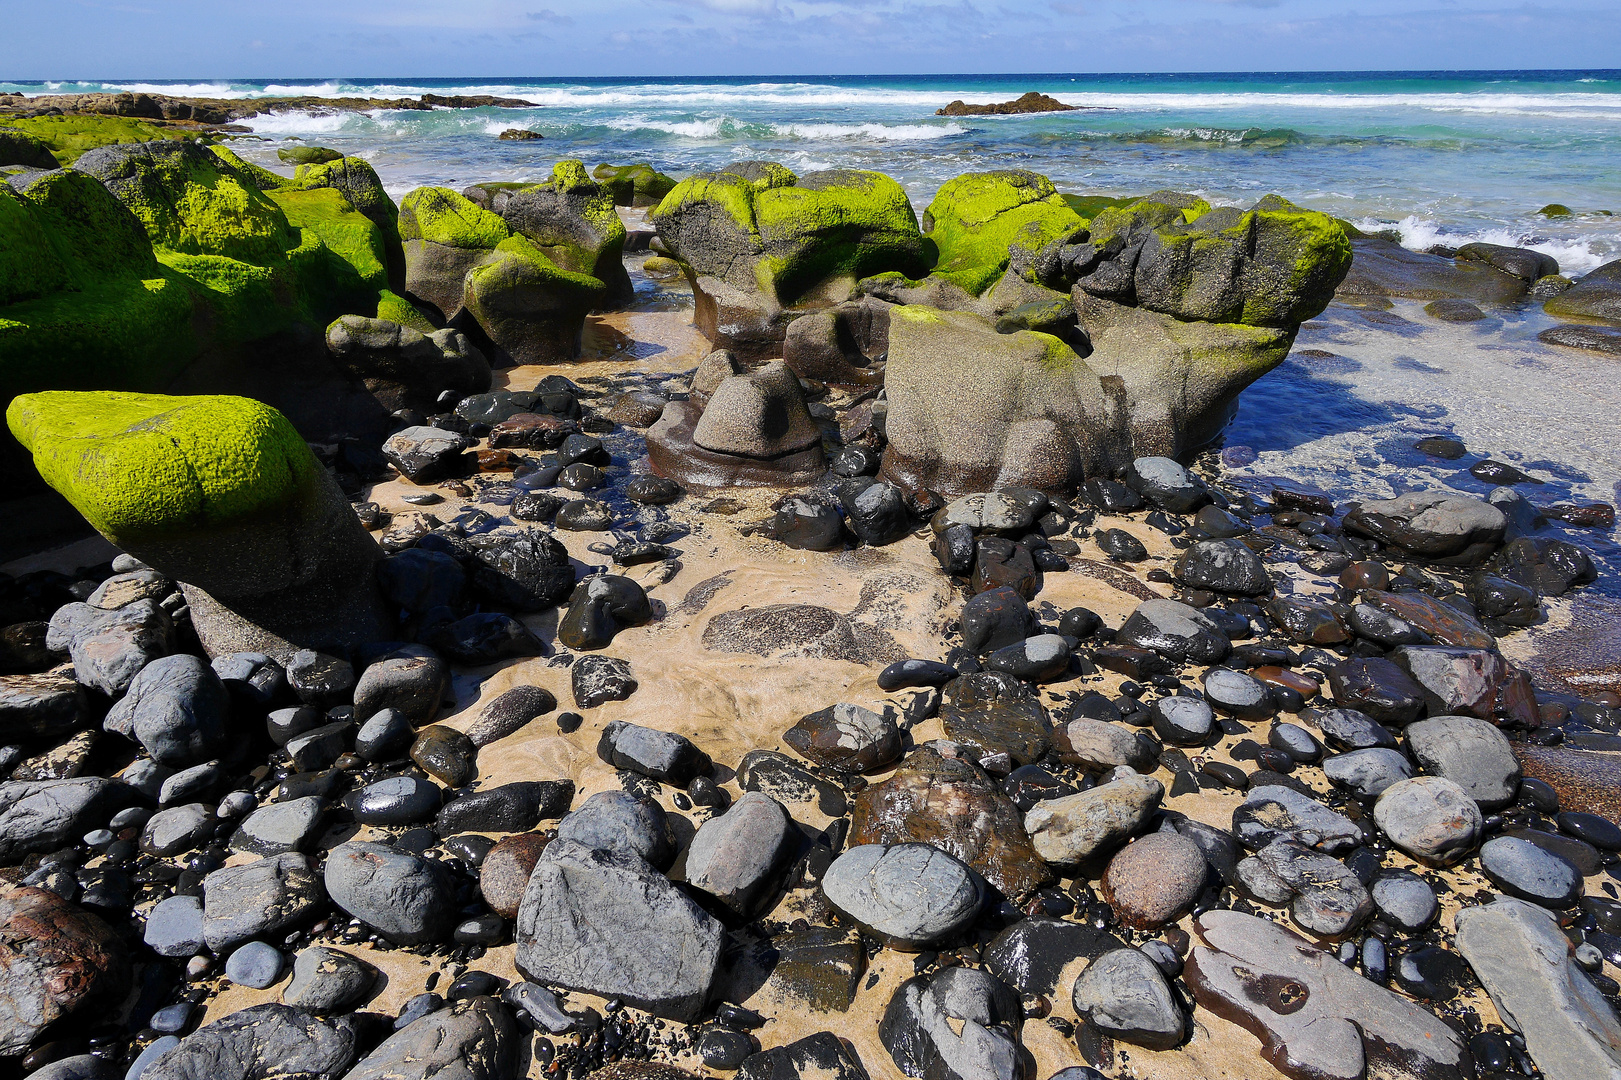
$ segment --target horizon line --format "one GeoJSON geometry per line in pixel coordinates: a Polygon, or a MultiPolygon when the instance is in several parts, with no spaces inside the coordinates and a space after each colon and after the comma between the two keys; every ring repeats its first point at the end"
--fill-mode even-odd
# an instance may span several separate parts
{"type": "Polygon", "coordinates": [[[1241,75],[1298,76],[1346,75],[1420,75],[1604,74],[1621,77],[1621,68],[1557,67],[1553,68],[1418,68],[1232,69],[1140,71],[962,72],[814,73],[762,73],[730,74],[708,73],[620,75],[517,75],[497,74],[475,75],[382,75],[254,76],[234,75],[57,77],[23,78],[0,77],[0,82],[17,85],[54,83],[183,82],[318,82],[336,80],[373,81],[441,81],[454,80],[513,81],[554,80],[632,82],[642,79],[882,79],[913,78],[1019,78],[1034,79],[1121,76],[1222,76],[1241,75]]]}

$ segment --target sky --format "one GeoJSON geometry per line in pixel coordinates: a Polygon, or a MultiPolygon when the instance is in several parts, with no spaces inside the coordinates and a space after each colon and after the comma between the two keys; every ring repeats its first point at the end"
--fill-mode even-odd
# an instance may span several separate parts
{"type": "Polygon", "coordinates": [[[1621,0],[1553,0],[1515,4],[1494,0],[759,0],[216,0],[0,0],[0,79],[141,79],[617,76],[1592,68],[1621,66],[1621,0]]]}

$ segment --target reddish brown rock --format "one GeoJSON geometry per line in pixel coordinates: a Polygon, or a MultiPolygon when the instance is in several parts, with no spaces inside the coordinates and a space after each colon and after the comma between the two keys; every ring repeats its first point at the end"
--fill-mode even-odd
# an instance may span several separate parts
{"type": "Polygon", "coordinates": [[[983,771],[970,762],[943,757],[932,748],[920,748],[890,779],[866,788],[855,800],[849,846],[918,842],[933,845],[968,864],[1009,899],[1016,900],[1052,880],[1052,873],[1036,853],[1027,836],[1018,809],[983,771]]]}
{"type": "Polygon", "coordinates": [[[520,413],[492,426],[489,436],[489,446],[494,449],[512,448],[525,449],[556,449],[569,435],[579,432],[578,425],[570,420],[548,414],[520,413]]]}
{"type": "Polygon", "coordinates": [[[1292,690],[1308,701],[1320,693],[1321,685],[1317,680],[1307,675],[1286,668],[1268,665],[1251,670],[1250,674],[1256,679],[1266,685],[1280,687],[1292,690]]]}
{"type": "Polygon", "coordinates": [[[515,918],[530,877],[540,856],[556,833],[548,831],[513,834],[503,838],[488,852],[480,868],[479,879],[481,894],[493,913],[507,919],[515,918]]]}
{"type": "Polygon", "coordinates": [[[1495,649],[1495,639],[1476,621],[1464,613],[1425,594],[1416,592],[1390,593],[1369,590],[1361,594],[1361,601],[1402,619],[1429,634],[1440,644],[1475,649],[1495,649]]]}
{"type": "Polygon", "coordinates": [[[1133,842],[1113,856],[1103,876],[1103,897],[1124,924],[1139,929],[1153,929],[1178,919],[1190,910],[1203,888],[1209,868],[1198,845],[1178,833],[1160,832],[1145,836],[1133,842]]]}
{"type": "Polygon", "coordinates": [[[123,943],[105,922],[49,891],[25,886],[0,886],[0,1005],[0,1057],[21,1053],[43,1029],[63,1016],[83,1010],[98,1023],[107,1017],[99,1014],[117,1005],[128,988],[131,971],[123,943]]]}

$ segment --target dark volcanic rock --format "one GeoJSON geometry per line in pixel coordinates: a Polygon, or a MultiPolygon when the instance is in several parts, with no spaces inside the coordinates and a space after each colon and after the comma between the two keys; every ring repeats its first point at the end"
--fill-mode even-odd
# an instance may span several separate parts
{"type": "Polygon", "coordinates": [[[355,1058],[357,1035],[352,1025],[330,1025],[301,1010],[277,1003],[265,1003],[224,1016],[181,1040],[178,1045],[148,1065],[140,1075],[147,1080],[335,1080],[355,1058]]]}
{"type": "Polygon", "coordinates": [[[879,1028],[879,1037],[900,1071],[908,1075],[943,1080],[1017,1080],[1021,1075],[1019,1036],[1023,1015],[1017,995],[988,972],[953,966],[935,974],[917,976],[900,985],[887,1008],[879,1028]]]}
{"type": "Polygon", "coordinates": [[[604,729],[597,747],[598,756],[605,762],[675,786],[684,786],[698,775],[707,775],[711,767],[710,757],[684,736],[615,720],[604,729]]]}
{"type": "Polygon", "coordinates": [[[1106,952],[1122,947],[1122,942],[1112,934],[1091,925],[1044,916],[1030,916],[1016,922],[997,935],[982,951],[986,969],[1023,995],[1051,995],[1059,985],[1061,976],[1069,965],[1080,959],[1095,960],[1106,952]]]}
{"type": "Polygon", "coordinates": [[[571,669],[571,688],[576,705],[581,708],[592,708],[609,701],[625,700],[640,686],[632,674],[629,662],[619,658],[597,655],[587,655],[577,659],[571,669]]]}
{"type": "Polygon", "coordinates": [[[509,1013],[496,998],[481,996],[457,1002],[420,1018],[391,1036],[343,1077],[347,1080],[501,1080],[516,1075],[522,1034],[509,1013]]]}

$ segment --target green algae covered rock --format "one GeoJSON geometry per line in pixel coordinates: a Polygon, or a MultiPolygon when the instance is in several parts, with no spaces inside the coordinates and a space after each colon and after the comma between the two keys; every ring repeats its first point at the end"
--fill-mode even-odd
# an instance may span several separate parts
{"type": "Polygon", "coordinates": [[[97,531],[124,547],[202,531],[278,508],[309,486],[320,467],[301,437],[279,412],[251,399],[231,397],[176,398],[160,395],[107,392],[47,392],[17,397],[7,410],[8,427],[33,454],[42,477],[75,505],[97,531]]]}
{"type": "Polygon", "coordinates": [[[102,182],[142,223],[154,245],[182,254],[215,255],[264,266],[279,262],[299,241],[281,210],[259,188],[206,148],[187,141],[101,146],[82,155],[72,167],[102,182]]]}
{"type": "Polygon", "coordinates": [[[398,226],[403,245],[406,265],[405,289],[413,300],[431,306],[438,321],[449,322],[461,313],[466,272],[485,259],[486,255],[511,234],[504,220],[449,188],[423,186],[408,193],[401,202],[398,226]]]}
{"type": "Polygon", "coordinates": [[[645,163],[623,166],[602,163],[592,170],[592,176],[610,190],[616,206],[655,207],[676,185],[676,181],[645,163]]]}
{"type": "Polygon", "coordinates": [[[324,255],[300,276],[305,289],[345,299],[337,301],[348,306],[370,307],[389,285],[385,238],[372,220],[360,213],[340,191],[330,188],[268,192],[269,199],[282,209],[291,227],[312,233],[324,255]]]}
{"type": "Polygon", "coordinates": [[[564,159],[556,164],[549,180],[511,191],[499,213],[513,234],[528,238],[557,268],[597,278],[605,287],[608,304],[626,304],[634,292],[622,259],[626,230],[615,209],[615,201],[609,189],[588,176],[581,161],[564,159]]]}
{"type": "MultiPolygon", "coordinates": [[[[1247,211],[1230,208],[1207,210],[1186,223],[1173,220],[1152,226],[1145,236],[1133,278],[1138,305],[1183,319],[1270,326],[1297,324],[1322,312],[1351,265],[1352,254],[1349,240],[1333,217],[1303,209],[1272,194],[1247,211]]],[[[1098,219],[1093,221],[1093,243],[1098,242],[1098,219]]]]}
{"type": "Polygon", "coordinates": [[[18,393],[49,388],[148,388],[162,385],[186,364],[197,348],[191,322],[195,297],[184,278],[160,265],[142,226],[98,181],[73,171],[41,173],[16,186],[0,184],[0,393],[7,399],[18,393]]]}
{"type": "Polygon", "coordinates": [[[29,133],[0,126],[0,167],[13,166],[49,170],[58,169],[59,163],[46,143],[29,133]]]}
{"type": "Polygon", "coordinates": [[[502,209],[499,214],[448,188],[418,188],[402,199],[399,222],[407,265],[406,296],[437,322],[450,323],[464,318],[477,326],[478,344],[495,364],[560,362],[577,357],[586,315],[609,302],[628,299],[632,291],[621,260],[625,233],[607,191],[588,177],[578,161],[562,161],[547,183],[510,188],[479,185],[469,189],[502,209]]]}
{"type": "Polygon", "coordinates": [[[528,237],[514,236],[500,242],[485,260],[466,272],[465,307],[492,344],[497,362],[524,364],[566,362],[578,356],[585,319],[589,312],[603,303],[607,292],[599,278],[558,268],[528,237]]]}
{"type": "Polygon", "coordinates": [[[177,129],[135,118],[109,115],[72,115],[0,119],[0,131],[13,130],[23,132],[45,144],[60,164],[69,166],[88,150],[111,144],[131,144],[165,140],[194,140],[200,138],[195,130],[177,129]]]}
{"type": "Polygon", "coordinates": [[[277,149],[277,156],[280,161],[295,165],[323,164],[339,160],[344,156],[341,152],[318,146],[297,145],[289,147],[281,147],[277,149]]]}
{"type": "Polygon", "coordinates": [[[1054,242],[1068,239],[1086,227],[1087,223],[1044,176],[1023,169],[965,174],[945,183],[925,212],[923,222],[926,235],[936,250],[935,272],[977,296],[1001,277],[1018,251],[1033,255],[1054,242]]]}
{"type": "Polygon", "coordinates": [[[336,156],[299,164],[290,178],[245,161],[226,147],[216,146],[209,149],[239,175],[266,193],[302,192],[323,189],[334,189],[348,202],[351,208],[372,222],[378,230],[390,288],[397,292],[404,289],[404,258],[398,226],[399,209],[384,188],[374,168],[362,158],[336,156]]]}
{"type": "Polygon", "coordinates": [[[166,575],[185,583],[197,631],[210,655],[253,648],[285,659],[297,648],[373,639],[384,629],[371,572],[379,553],[335,484],[284,415],[252,399],[221,396],[185,397],[100,391],[19,395],[6,410],[10,431],[33,455],[38,472],[107,538],[166,575]]]}
{"type": "Polygon", "coordinates": [[[903,189],[895,180],[874,172],[841,169],[798,176],[776,163],[744,162],[720,172],[698,174],[677,184],[651,215],[664,241],[688,268],[695,287],[696,323],[711,341],[747,356],[767,355],[779,348],[788,324],[797,313],[846,300],[858,279],[889,272],[920,278],[931,266],[914,213],[903,189]]]}

